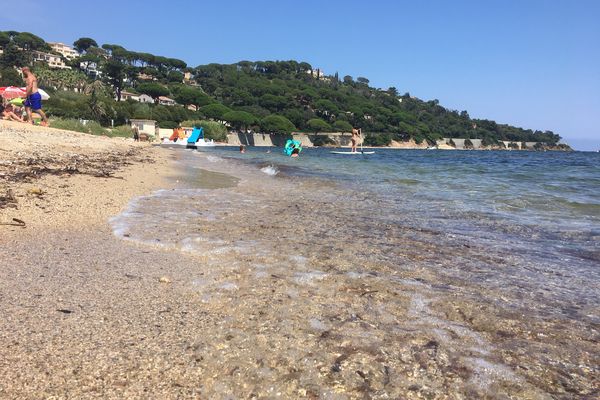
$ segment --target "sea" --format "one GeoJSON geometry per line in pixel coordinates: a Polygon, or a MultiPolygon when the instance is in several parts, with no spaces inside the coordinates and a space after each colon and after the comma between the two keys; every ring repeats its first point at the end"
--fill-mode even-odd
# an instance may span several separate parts
{"type": "MultiPolygon", "coordinates": [[[[585,398],[598,394],[600,319],[600,153],[585,152],[473,151],[371,149],[375,154],[341,155],[331,153],[331,148],[305,148],[297,159],[284,156],[280,148],[249,147],[241,154],[236,146],[197,150],[165,149],[174,157],[175,169],[170,179],[172,186],[132,200],[125,211],[110,221],[116,236],[136,244],[200,259],[205,271],[201,277],[191,277],[187,285],[206,304],[220,300],[224,293],[250,296],[253,290],[282,290],[295,323],[287,326],[289,336],[299,336],[297,325],[327,336],[336,333],[338,343],[348,340],[357,348],[369,343],[380,349],[381,368],[373,370],[368,395],[375,398],[429,390],[429,394],[458,393],[464,396],[515,396],[525,398],[585,398]],[[433,369],[419,355],[434,348],[433,369]],[[346,326],[358,318],[362,325],[355,331],[346,326]],[[392,367],[403,378],[385,378],[392,367]],[[376,388],[377,376],[383,383],[376,388]]],[[[314,392],[322,398],[337,398],[328,383],[318,380],[314,392]]],[[[349,356],[330,368],[342,368],[344,363],[362,363],[349,356]]],[[[282,319],[267,312],[266,319],[280,324],[282,319]]]]}

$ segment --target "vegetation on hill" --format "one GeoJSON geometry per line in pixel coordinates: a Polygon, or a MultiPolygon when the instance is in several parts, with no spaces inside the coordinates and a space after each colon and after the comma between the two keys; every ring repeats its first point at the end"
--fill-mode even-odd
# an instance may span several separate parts
{"type": "MultiPolygon", "coordinates": [[[[251,129],[270,133],[348,131],[353,127],[360,127],[367,133],[366,144],[387,145],[393,140],[402,141],[412,139],[419,143],[425,141],[432,143],[441,138],[483,139],[484,145],[493,145],[501,141],[557,143],[561,137],[550,131],[535,131],[473,118],[465,111],[450,110],[441,106],[437,100],[424,101],[405,93],[400,95],[394,86],[384,90],[370,87],[368,78],[335,75],[326,77],[306,62],[288,61],[243,61],[233,64],[212,64],[190,67],[182,60],[132,51],[115,44],[98,45],[93,38],[80,38],[73,43],[81,55],[73,60],[64,60],[72,69],[56,70],[39,63],[34,66],[41,85],[54,93],[47,103],[48,112],[57,117],[92,119],[104,125],[125,123],[127,119],[136,118],[156,119],[161,127],[170,127],[187,120],[209,120],[222,122],[236,129],[251,129]],[[132,100],[120,101],[124,91],[149,95],[156,104],[139,103],[132,100]],[[160,96],[168,96],[182,106],[166,106],[158,104],[160,96]]],[[[31,63],[30,50],[49,51],[49,46],[40,38],[31,33],[0,32],[0,47],[5,51],[0,57],[0,84],[16,84],[19,79],[12,67],[31,63]]]]}

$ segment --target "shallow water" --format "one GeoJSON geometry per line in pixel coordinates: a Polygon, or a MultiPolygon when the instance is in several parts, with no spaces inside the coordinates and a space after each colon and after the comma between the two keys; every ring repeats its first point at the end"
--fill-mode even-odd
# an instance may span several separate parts
{"type": "MultiPolygon", "coordinates": [[[[531,398],[597,394],[600,310],[600,157],[593,153],[565,153],[381,150],[370,156],[337,156],[324,149],[306,149],[295,159],[254,147],[241,155],[233,147],[203,151],[172,150],[181,171],[179,187],[133,200],[126,211],[111,221],[115,234],[127,240],[200,259],[204,275],[190,278],[186,285],[208,306],[219,307],[226,300],[235,306],[232,322],[245,312],[262,309],[261,320],[279,328],[268,338],[286,362],[328,363],[327,373],[316,374],[309,366],[298,365],[295,386],[312,382],[309,392],[324,398],[355,398],[359,392],[372,397],[419,395],[432,396],[446,392],[464,396],[496,396],[501,394],[531,398]],[[315,336],[323,338],[316,344],[305,340],[315,336]]],[[[246,348],[249,356],[260,349],[259,323],[230,323],[255,345],[246,348]]],[[[285,391],[283,373],[274,368],[252,378],[262,390],[272,384],[285,391]]],[[[218,392],[219,385],[204,388],[207,396],[218,392]]]]}

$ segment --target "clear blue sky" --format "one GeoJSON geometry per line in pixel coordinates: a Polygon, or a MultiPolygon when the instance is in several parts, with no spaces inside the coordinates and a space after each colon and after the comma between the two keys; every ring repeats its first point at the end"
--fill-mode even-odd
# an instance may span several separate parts
{"type": "Polygon", "coordinates": [[[0,0],[0,30],[29,31],[49,41],[59,41],[70,44],[80,37],[92,37],[99,43],[119,44],[130,50],[148,52],[184,60],[191,66],[209,63],[232,63],[242,60],[295,60],[308,62],[326,73],[367,77],[372,86],[386,88],[392,86],[425,100],[437,99],[447,108],[468,111],[472,117],[490,119],[531,129],[554,130],[577,149],[600,150],[600,0],[505,0],[441,1],[272,0],[169,1],[103,0],[86,1],[48,0],[0,0]]]}

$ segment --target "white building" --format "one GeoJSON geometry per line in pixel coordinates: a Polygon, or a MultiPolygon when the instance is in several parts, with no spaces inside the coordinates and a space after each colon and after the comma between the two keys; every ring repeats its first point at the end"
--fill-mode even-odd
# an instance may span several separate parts
{"type": "Polygon", "coordinates": [[[71,69],[71,67],[65,64],[60,56],[54,54],[37,51],[32,52],[34,62],[39,61],[46,62],[50,68],[71,69]]]}
{"type": "Polygon", "coordinates": [[[139,94],[138,101],[141,103],[154,103],[154,99],[150,96],[146,94],[141,94],[140,96],[139,94]]]}
{"type": "Polygon", "coordinates": [[[95,78],[99,78],[102,74],[102,73],[99,69],[98,71],[98,66],[96,62],[88,61],[84,61],[80,62],[80,68],[81,68],[91,77],[95,78]]]}
{"type": "Polygon", "coordinates": [[[154,120],[138,119],[131,119],[130,122],[131,127],[135,126],[134,125],[138,127],[139,133],[145,133],[149,135],[156,135],[156,121],[154,120]]]}
{"type": "Polygon", "coordinates": [[[48,42],[48,43],[53,50],[59,53],[69,60],[71,60],[80,56],[80,53],[70,46],[59,42],[48,42]]]}

